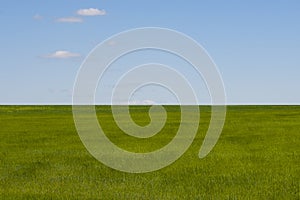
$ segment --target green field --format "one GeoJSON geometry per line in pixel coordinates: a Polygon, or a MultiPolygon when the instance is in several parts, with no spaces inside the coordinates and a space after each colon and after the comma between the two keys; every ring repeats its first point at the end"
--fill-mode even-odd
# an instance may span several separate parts
{"type": "MultiPolygon", "coordinates": [[[[196,138],[191,146],[185,154],[173,164],[158,171],[142,174],[132,174],[120,172],[109,168],[102,164],[91,156],[84,147],[76,131],[73,120],[71,106],[0,106],[0,199],[300,199],[300,106],[229,106],[223,132],[216,146],[208,156],[203,159],[198,158],[199,149],[209,124],[210,114],[210,107],[200,106],[201,112],[200,127],[196,138]]],[[[180,116],[179,107],[173,106],[165,106],[168,113],[168,120],[162,131],[154,137],[147,139],[137,139],[122,133],[113,120],[109,106],[98,106],[97,111],[100,123],[110,139],[119,146],[130,151],[141,152],[153,151],[166,145],[174,136],[179,125],[180,116]]],[[[144,106],[131,106],[131,113],[134,120],[141,125],[149,124],[148,107],[144,106]]]]}

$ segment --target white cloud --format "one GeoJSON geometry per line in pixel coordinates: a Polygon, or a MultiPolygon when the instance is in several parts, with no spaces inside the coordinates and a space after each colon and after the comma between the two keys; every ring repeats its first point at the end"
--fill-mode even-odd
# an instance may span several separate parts
{"type": "Polygon", "coordinates": [[[109,41],[108,45],[111,46],[113,46],[117,45],[117,42],[112,40],[110,41],[109,41]]]}
{"type": "Polygon", "coordinates": [[[44,17],[38,14],[37,14],[33,16],[33,19],[38,20],[42,20],[43,18],[44,17]]]}
{"type": "Polygon", "coordinates": [[[67,17],[65,18],[60,18],[55,21],[59,22],[72,23],[79,23],[83,22],[83,19],[82,18],[74,17],[67,17]]]}
{"type": "Polygon", "coordinates": [[[77,11],[77,14],[83,16],[93,16],[102,15],[106,15],[106,11],[102,9],[103,10],[101,10],[94,8],[90,8],[88,9],[81,9],[77,11]]]}
{"type": "Polygon", "coordinates": [[[143,100],[142,103],[144,105],[153,105],[156,103],[152,100],[143,100]]]}
{"type": "Polygon", "coordinates": [[[151,100],[131,100],[127,102],[125,102],[119,103],[122,105],[156,105],[157,103],[155,101],[151,100]]]}
{"type": "Polygon", "coordinates": [[[43,57],[48,58],[57,58],[62,59],[67,58],[80,57],[80,54],[76,53],[74,53],[67,51],[57,51],[53,53],[45,56],[43,57]]]}

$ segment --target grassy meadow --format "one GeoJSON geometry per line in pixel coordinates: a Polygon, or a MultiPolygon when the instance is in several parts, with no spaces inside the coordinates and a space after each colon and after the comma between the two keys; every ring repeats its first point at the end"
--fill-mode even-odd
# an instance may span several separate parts
{"type": "MultiPolygon", "coordinates": [[[[71,106],[0,106],[0,199],[173,199],[300,199],[300,106],[228,106],[226,121],[222,134],[217,144],[207,157],[199,160],[198,153],[209,124],[210,114],[210,106],[201,106],[201,117],[199,130],[193,143],[186,153],[173,164],[158,171],[142,174],[123,173],[107,167],[95,159],[87,152],[76,131],[73,119],[71,106]]],[[[161,132],[149,139],[138,139],[124,134],[113,122],[110,106],[97,106],[97,112],[100,123],[110,140],[119,146],[130,151],[139,152],[153,151],[164,146],[174,137],[180,122],[180,109],[176,106],[165,106],[168,114],[168,120],[161,132]]],[[[139,125],[145,125],[149,123],[148,106],[131,106],[131,116],[139,125]]]]}

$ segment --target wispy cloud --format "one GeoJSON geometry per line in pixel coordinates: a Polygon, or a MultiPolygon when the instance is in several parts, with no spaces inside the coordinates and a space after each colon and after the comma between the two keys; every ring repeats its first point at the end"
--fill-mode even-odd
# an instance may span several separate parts
{"type": "Polygon", "coordinates": [[[96,8],[89,8],[87,9],[81,9],[77,11],[77,14],[83,16],[95,16],[102,15],[106,15],[106,11],[102,9],[103,10],[100,10],[96,8]]]}
{"type": "Polygon", "coordinates": [[[66,17],[64,18],[59,18],[56,20],[57,22],[68,23],[79,23],[83,22],[83,19],[78,17],[66,17]]]}
{"type": "Polygon", "coordinates": [[[45,58],[51,58],[64,59],[69,58],[80,57],[80,54],[76,53],[73,53],[68,51],[60,50],[62,51],[57,51],[53,53],[43,56],[45,58]]]}
{"type": "Polygon", "coordinates": [[[117,42],[113,40],[109,41],[108,45],[110,46],[114,46],[117,45],[117,42]]]}
{"type": "MultiPolygon", "coordinates": [[[[106,11],[102,9],[103,10],[100,10],[96,8],[90,8],[86,9],[81,9],[76,12],[77,15],[82,16],[93,16],[106,15],[106,11]]],[[[67,23],[82,23],[83,21],[84,20],[80,17],[64,17],[56,19],[56,22],[67,23]]],[[[36,19],[37,19],[41,18],[40,14],[33,17],[36,19]]]]}
{"type": "Polygon", "coordinates": [[[38,14],[37,14],[33,16],[33,19],[38,20],[42,20],[43,18],[44,17],[38,14]]]}
{"type": "Polygon", "coordinates": [[[156,101],[148,100],[130,100],[128,101],[120,101],[110,102],[111,105],[159,105],[161,104],[154,102],[156,101]]]}

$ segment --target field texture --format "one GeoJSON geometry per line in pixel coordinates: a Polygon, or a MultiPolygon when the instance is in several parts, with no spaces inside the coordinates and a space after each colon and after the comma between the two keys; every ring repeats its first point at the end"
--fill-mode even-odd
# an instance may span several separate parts
{"type": "MultiPolygon", "coordinates": [[[[173,199],[300,199],[299,193],[300,183],[300,106],[229,106],[225,126],[218,143],[209,155],[203,159],[198,159],[198,153],[209,124],[210,114],[210,107],[200,107],[201,111],[200,127],[195,140],[186,153],[172,165],[155,172],[142,174],[129,174],[110,169],[95,159],[87,152],[76,131],[73,120],[71,106],[0,106],[0,199],[173,199]]],[[[162,131],[155,136],[148,139],[137,139],[124,134],[114,123],[109,106],[98,106],[97,111],[100,123],[112,142],[125,149],[137,152],[148,152],[162,147],[172,140],[180,123],[180,108],[175,106],[165,106],[168,113],[168,120],[162,131]]],[[[133,106],[130,113],[137,124],[144,125],[149,124],[148,107],[144,106],[133,106]]]]}

